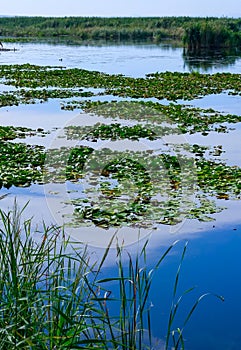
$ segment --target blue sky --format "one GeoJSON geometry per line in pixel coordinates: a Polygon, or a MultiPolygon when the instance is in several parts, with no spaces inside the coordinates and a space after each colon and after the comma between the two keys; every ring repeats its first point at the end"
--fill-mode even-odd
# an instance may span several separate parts
{"type": "Polygon", "coordinates": [[[0,15],[28,15],[51,16],[132,16],[177,16],[181,15],[192,16],[210,16],[241,17],[241,0],[120,0],[118,1],[108,0],[37,0],[1,0],[0,15]]]}

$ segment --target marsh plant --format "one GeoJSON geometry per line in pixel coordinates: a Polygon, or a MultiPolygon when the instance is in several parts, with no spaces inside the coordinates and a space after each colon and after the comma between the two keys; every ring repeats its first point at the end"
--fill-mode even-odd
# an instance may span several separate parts
{"type": "MultiPolygon", "coordinates": [[[[16,203],[12,211],[6,212],[0,211],[1,222],[0,251],[0,344],[1,350],[10,349],[123,349],[171,349],[184,349],[183,328],[173,329],[173,323],[182,298],[177,299],[177,289],[181,264],[184,258],[186,249],[185,245],[174,283],[173,302],[167,322],[167,333],[165,341],[160,341],[157,348],[153,342],[151,320],[151,313],[150,292],[153,276],[163,260],[173,248],[177,242],[170,246],[152,269],[146,266],[146,250],[147,242],[138,254],[134,257],[119,246],[116,248],[117,276],[104,278],[103,273],[104,265],[109,254],[114,237],[106,249],[100,261],[92,263],[91,255],[85,247],[73,247],[64,234],[62,228],[43,225],[41,232],[32,229],[31,220],[23,220],[23,210],[18,210],[16,203]]],[[[198,304],[203,295],[192,308],[183,324],[185,325],[198,304]]]]}

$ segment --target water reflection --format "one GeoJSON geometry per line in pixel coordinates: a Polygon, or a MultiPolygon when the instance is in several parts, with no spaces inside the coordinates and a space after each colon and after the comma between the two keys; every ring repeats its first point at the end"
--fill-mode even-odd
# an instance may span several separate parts
{"type": "Polygon", "coordinates": [[[241,61],[239,53],[227,52],[215,52],[199,56],[195,56],[183,54],[183,49],[175,42],[164,42],[157,44],[146,42],[129,42],[83,41],[74,41],[67,38],[57,39],[33,40],[30,42],[17,42],[5,43],[6,48],[15,48],[17,51],[1,52],[0,57],[0,64],[22,64],[27,63],[40,65],[65,66],[69,68],[79,68],[102,71],[111,74],[122,74],[135,77],[144,77],[147,73],[171,71],[188,72],[198,68],[200,72],[208,72],[213,73],[223,71],[237,73],[241,72],[241,61]]]}
{"type": "Polygon", "coordinates": [[[183,57],[184,65],[185,68],[188,68],[189,71],[196,70],[208,73],[210,73],[210,71],[218,69],[219,70],[230,69],[241,60],[241,54],[240,50],[234,49],[226,49],[228,48],[220,50],[206,50],[202,49],[202,51],[198,52],[190,52],[184,49],[182,57],[183,57]]]}

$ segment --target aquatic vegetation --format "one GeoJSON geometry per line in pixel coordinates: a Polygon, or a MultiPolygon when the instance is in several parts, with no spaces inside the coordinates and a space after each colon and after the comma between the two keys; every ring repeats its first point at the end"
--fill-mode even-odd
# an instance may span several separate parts
{"type": "Polygon", "coordinates": [[[226,91],[231,94],[241,94],[241,75],[237,74],[225,73],[209,74],[168,72],[148,74],[145,78],[133,78],[120,75],[111,75],[95,71],[89,71],[81,69],[67,69],[63,67],[43,67],[26,64],[24,65],[13,65],[9,66],[5,65],[0,66],[0,77],[4,78],[3,83],[17,87],[22,87],[35,89],[41,87],[49,88],[55,87],[67,89],[86,88],[102,88],[106,90],[101,94],[107,94],[124,97],[141,98],[145,98],[154,97],[158,99],[167,99],[171,101],[175,101],[179,99],[185,100],[189,100],[211,94],[219,94],[226,91]]]}
{"type": "Polygon", "coordinates": [[[13,93],[7,92],[5,92],[0,94],[0,107],[9,106],[17,105],[19,104],[17,96],[13,93]]]}
{"type": "MultiPolygon", "coordinates": [[[[45,150],[44,147],[0,141],[0,185],[9,188],[13,186],[28,186],[36,182],[40,184],[51,183],[63,183],[67,181],[87,183],[86,189],[80,192],[78,197],[70,201],[75,206],[74,221],[75,225],[91,222],[99,226],[104,227],[125,225],[152,226],[158,223],[172,225],[182,221],[184,217],[197,218],[202,221],[211,219],[206,215],[221,211],[209,197],[215,197],[219,199],[240,199],[241,189],[241,170],[237,167],[228,166],[224,163],[208,160],[204,158],[205,149],[193,148],[193,153],[200,158],[187,157],[180,154],[175,156],[167,153],[156,155],[149,151],[143,152],[116,152],[106,149],[97,151],[89,147],[66,148],[45,150]],[[194,194],[197,200],[193,201],[194,194]]],[[[216,148],[213,152],[222,151],[216,148]]]]}
{"type": "Polygon", "coordinates": [[[12,143],[8,142],[0,141],[0,187],[5,186],[3,187],[9,188],[13,185],[18,186],[30,186],[34,182],[38,180],[40,181],[42,177],[42,173],[41,168],[44,164],[45,156],[43,151],[43,147],[39,146],[32,146],[20,143],[12,143]]]}
{"type": "Polygon", "coordinates": [[[82,177],[83,173],[83,168],[86,162],[86,161],[93,151],[91,147],[81,147],[70,148],[66,147],[61,147],[61,149],[50,149],[46,150],[45,155],[45,159],[43,176],[42,180],[45,184],[45,182],[65,182],[66,180],[77,181],[82,177]]]}
{"type": "Polygon", "coordinates": [[[44,136],[49,132],[46,132],[41,128],[36,129],[38,130],[29,129],[31,128],[22,127],[4,126],[0,126],[0,140],[13,140],[17,138],[25,138],[28,136],[33,136],[37,135],[44,136]]]}
{"type": "MultiPolygon", "coordinates": [[[[0,212],[1,230],[0,245],[1,284],[0,321],[0,348],[38,349],[99,348],[106,349],[115,348],[136,349],[153,348],[151,318],[151,306],[149,296],[153,273],[172,248],[168,249],[153,268],[147,268],[145,246],[136,260],[128,253],[128,266],[123,266],[122,256],[125,252],[117,247],[117,274],[105,277],[103,267],[110,245],[106,251],[100,263],[89,264],[90,259],[85,250],[76,249],[73,255],[64,249],[68,246],[62,230],[43,224],[43,238],[39,232],[31,232],[31,219],[23,223],[23,229],[20,228],[20,218],[15,210],[14,214],[0,212]],[[34,241],[35,236],[39,244],[34,241]]],[[[132,226],[139,228],[156,228],[159,224],[176,225],[186,219],[209,221],[224,208],[218,207],[216,199],[223,203],[227,200],[241,198],[241,173],[239,167],[233,167],[215,160],[225,151],[220,144],[213,148],[197,145],[183,145],[173,146],[159,142],[144,142],[156,148],[145,152],[114,152],[97,148],[109,142],[99,142],[93,146],[98,150],[88,147],[64,147],[53,149],[16,143],[16,139],[32,135],[44,135],[44,131],[25,128],[0,127],[0,187],[29,186],[33,183],[66,189],[68,185],[72,190],[67,191],[69,202],[61,203],[61,192],[50,191],[60,205],[73,211],[64,221],[78,227],[94,225],[107,229],[111,227],[132,226]],[[167,150],[169,145],[172,151],[167,150]]],[[[79,144],[65,140],[85,140],[81,144],[89,144],[100,139],[117,140],[129,139],[138,141],[143,138],[153,141],[166,134],[199,132],[206,136],[209,131],[227,132],[229,127],[227,123],[240,122],[240,116],[224,114],[210,109],[200,109],[172,103],[166,106],[148,101],[148,97],[166,98],[173,102],[178,98],[189,99],[207,94],[223,92],[233,94],[240,94],[240,75],[205,76],[196,74],[152,74],[143,79],[136,79],[81,70],[69,70],[62,67],[41,67],[26,65],[22,66],[1,66],[1,82],[14,86],[18,89],[0,96],[0,106],[45,102],[52,98],[59,99],[79,98],[65,105],[70,109],[77,107],[94,114],[111,118],[131,119],[130,124],[120,121],[84,127],[70,126],[62,130],[66,135],[61,134],[63,144],[79,144]],[[104,94],[147,99],[145,101],[117,102],[108,103],[88,101],[95,93],[84,89],[98,87],[101,100],[113,98],[104,94]]],[[[186,290],[180,298],[177,293],[180,269],[186,250],[185,245],[174,283],[173,297],[167,329],[165,348],[184,349],[184,327],[204,295],[198,299],[182,322],[176,327],[175,318],[182,300],[192,289],[186,290]]],[[[100,236],[109,234],[99,229],[100,236]]],[[[50,21],[55,29],[58,23],[50,21]]],[[[155,36],[163,34],[155,32],[155,36]]]]}
{"type": "Polygon", "coordinates": [[[97,141],[97,139],[108,139],[113,140],[124,139],[137,140],[140,138],[146,138],[150,140],[153,140],[160,136],[160,134],[156,135],[156,131],[150,130],[154,128],[149,125],[143,126],[139,124],[132,126],[123,126],[118,123],[114,123],[106,125],[107,124],[99,124],[99,123],[89,127],[73,126],[69,126],[65,128],[66,136],[67,134],[67,139],[86,139],[92,141],[97,141]]]}
{"type": "Polygon", "coordinates": [[[88,101],[76,101],[70,102],[66,105],[67,109],[71,109],[80,108],[86,112],[89,113],[114,119],[119,118],[127,120],[133,120],[139,122],[146,122],[145,126],[154,130],[157,138],[167,134],[184,133],[207,132],[211,131],[224,132],[228,132],[228,126],[222,124],[227,123],[236,123],[241,122],[241,116],[219,112],[210,108],[208,109],[196,108],[186,105],[170,103],[171,104],[166,105],[149,101],[113,101],[109,102],[105,101],[88,101]]]}
{"type": "MultiPolygon", "coordinates": [[[[96,225],[104,227],[125,225],[127,224],[145,226],[152,226],[154,222],[163,222],[171,224],[179,222],[182,214],[182,209],[178,200],[184,190],[181,186],[184,181],[186,186],[185,190],[188,191],[188,180],[187,171],[185,180],[180,178],[181,169],[178,160],[174,157],[163,154],[159,157],[152,157],[149,153],[141,152],[137,153],[131,152],[115,152],[105,149],[105,150],[93,152],[85,165],[83,179],[85,182],[86,176],[92,180],[88,182],[88,187],[80,198],[76,199],[71,202],[76,208],[74,217],[77,224],[84,221],[93,221],[96,225]],[[171,214],[171,207],[174,209],[171,214]]],[[[191,165],[187,164],[186,168],[191,165]]]]}
{"type": "MultiPolygon", "coordinates": [[[[240,168],[227,166],[216,162],[204,160],[196,161],[193,170],[193,160],[163,154],[158,157],[149,155],[148,159],[144,154],[138,158],[135,154],[135,162],[131,160],[129,153],[125,157],[116,155],[115,162],[110,161],[110,166],[105,167],[98,174],[97,170],[90,175],[91,183],[83,198],[73,200],[72,204],[76,205],[75,219],[77,224],[91,221],[95,224],[102,227],[125,225],[150,226],[154,223],[175,224],[181,221],[185,217],[198,219],[202,221],[208,221],[213,219],[207,214],[214,214],[223,209],[218,207],[213,200],[207,198],[215,195],[218,199],[240,198],[241,188],[240,189],[241,173],[240,168]],[[136,169],[136,164],[140,164],[140,169],[136,169]],[[197,199],[193,202],[192,194],[197,199]]],[[[87,165],[88,173],[92,170],[87,165]]],[[[100,159],[100,153],[96,157],[100,159]]],[[[92,161],[96,168],[96,162],[92,161]]],[[[105,161],[108,163],[108,156],[105,161]]]]}
{"type": "Polygon", "coordinates": [[[86,146],[72,149],[67,148],[46,150],[43,146],[32,145],[32,146],[22,143],[15,143],[0,141],[0,185],[9,188],[13,185],[18,186],[29,186],[33,183],[37,182],[41,184],[48,182],[63,182],[67,180],[77,181],[82,175],[82,170],[87,158],[94,150],[86,146]]]}
{"type": "Polygon", "coordinates": [[[49,99],[57,98],[61,99],[73,97],[73,96],[78,97],[90,97],[94,95],[95,94],[90,91],[84,91],[81,88],[76,90],[70,89],[47,89],[43,88],[45,89],[30,89],[26,90],[24,89],[20,89],[17,93],[19,96],[21,102],[24,103],[34,103],[35,100],[40,100],[43,102],[47,101],[49,99]]]}
{"type": "MultiPolygon", "coordinates": [[[[167,150],[139,152],[115,152],[107,149],[95,150],[90,147],[82,146],[71,148],[48,149],[38,146],[6,142],[16,138],[45,133],[42,129],[32,130],[25,128],[1,127],[0,132],[1,141],[0,146],[0,185],[9,188],[13,185],[18,186],[28,186],[32,183],[63,183],[67,181],[86,184],[85,189],[80,191],[79,196],[69,200],[75,209],[72,217],[73,225],[93,224],[106,228],[111,226],[132,225],[146,227],[153,227],[157,224],[175,225],[185,218],[193,218],[203,221],[212,220],[211,215],[220,211],[213,199],[240,199],[241,187],[241,168],[229,166],[213,159],[224,152],[220,144],[211,150],[197,145],[190,146],[180,145],[176,147],[174,156],[167,150]]],[[[22,65],[0,66],[0,74],[4,83],[22,88],[8,93],[5,103],[28,103],[43,102],[51,98],[67,99],[77,97],[60,108],[67,109],[79,108],[85,112],[113,119],[132,120],[132,125],[123,125],[119,122],[108,124],[97,124],[90,126],[69,126],[64,128],[66,139],[96,141],[100,139],[116,140],[127,139],[134,140],[147,139],[151,141],[170,134],[180,134],[200,132],[206,136],[209,131],[228,132],[228,123],[236,123],[241,121],[241,116],[222,113],[211,109],[203,109],[175,103],[164,104],[150,101],[91,101],[86,98],[93,96],[94,92],[82,88],[102,88],[96,94],[103,95],[108,93],[131,97],[148,97],[152,96],[174,100],[179,97],[186,99],[224,91],[231,93],[241,93],[241,75],[225,73],[212,75],[192,73],[159,73],[149,74],[145,79],[125,77],[121,75],[112,75],[78,69],[66,69],[62,67],[43,67],[26,64],[22,65]]]]}
{"type": "Polygon", "coordinates": [[[209,215],[223,210],[208,198],[213,195],[221,199],[240,198],[240,190],[241,172],[239,168],[222,165],[211,161],[201,160],[195,162],[191,159],[163,154],[156,156],[143,153],[138,155],[129,153],[120,154],[105,150],[105,165],[100,163],[103,156],[100,152],[93,152],[88,165],[88,159],[84,170],[89,179],[88,188],[78,199],[74,199],[70,202],[76,207],[74,215],[76,225],[86,222],[92,222],[96,225],[106,228],[110,226],[131,225],[146,227],[158,223],[172,225],[182,221],[185,217],[198,219],[202,221],[213,220],[209,215]],[[205,171],[207,166],[209,170],[205,171]]]}
{"type": "Polygon", "coordinates": [[[79,89],[75,90],[71,89],[22,89],[10,92],[5,92],[0,95],[0,107],[11,106],[15,105],[16,107],[20,104],[30,104],[47,102],[50,99],[61,99],[75,97],[90,97],[95,94],[90,91],[83,91],[83,89],[79,89]]]}
{"type": "Polygon", "coordinates": [[[210,194],[214,194],[219,199],[229,199],[233,198],[240,199],[241,183],[241,169],[236,166],[228,166],[221,162],[208,161],[204,159],[197,163],[197,172],[199,175],[199,184],[203,191],[210,194]]]}
{"type": "MultiPolygon", "coordinates": [[[[21,65],[4,65],[0,66],[0,76],[5,78],[4,84],[12,85],[16,87],[22,87],[35,89],[41,87],[52,87],[63,88],[68,89],[68,88],[91,87],[101,87],[101,83],[104,87],[105,82],[111,79],[109,75],[103,73],[84,70],[75,68],[71,69],[66,69],[65,67],[39,66],[27,64],[21,65]]],[[[41,91],[37,92],[37,93],[41,94],[41,91]]],[[[60,95],[62,90],[59,90],[60,95]]]]}

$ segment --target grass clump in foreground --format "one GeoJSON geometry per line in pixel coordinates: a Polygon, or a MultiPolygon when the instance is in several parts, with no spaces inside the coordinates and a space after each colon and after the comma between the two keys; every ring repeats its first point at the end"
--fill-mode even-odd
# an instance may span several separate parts
{"type": "MultiPolygon", "coordinates": [[[[72,253],[68,253],[70,243],[66,240],[62,230],[55,227],[43,227],[43,233],[39,242],[34,241],[38,231],[32,231],[31,220],[22,221],[22,213],[15,204],[13,210],[7,213],[0,211],[1,222],[0,249],[0,349],[80,349],[155,349],[155,344],[152,344],[151,323],[149,296],[153,274],[176,243],[170,246],[152,269],[146,267],[146,243],[140,253],[133,259],[128,253],[128,261],[124,265],[123,248],[117,247],[117,261],[118,275],[110,278],[100,278],[102,268],[110,249],[111,241],[99,263],[91,263],[86,247],[81,250],[72,248],[72,253]],[[120,294],[112,298],[109,288],[113,283],[117,284],[120,294]],[[117,306],[117,317],[113,312],[117,306]]],[[[175,317],[182,298],[177,299],[177,289],[181,264],[184,258],[186,249],[185,245],[175,279],[173,291],[173,300],[167,325],[166,341],[161,343],[162,349],[184,349],[183,328],[173,329],[175,317]]],[[[206,295],[202,295],[192,307],[183,324],[185,326],[200,301],[206,295]]]]}

